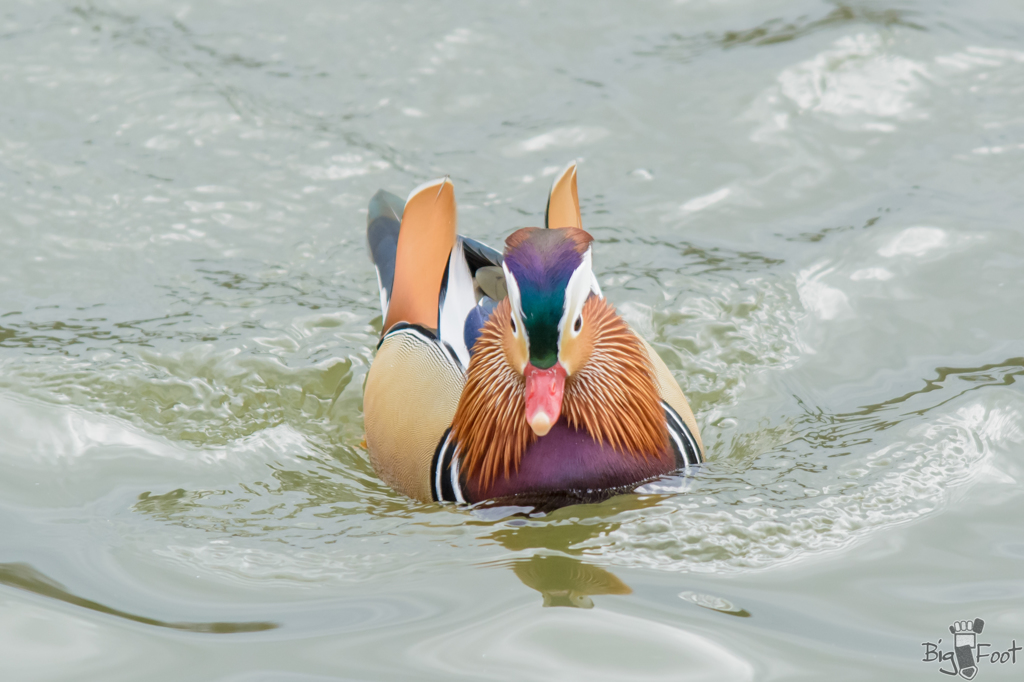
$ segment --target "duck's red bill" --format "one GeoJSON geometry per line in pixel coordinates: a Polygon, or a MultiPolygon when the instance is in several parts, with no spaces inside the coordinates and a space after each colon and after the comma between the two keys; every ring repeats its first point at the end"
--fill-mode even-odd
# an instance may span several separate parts
{"type": "Polygon", "coordinates": [[[524,371],[525,383],[526,419],[537,436],[544,436],[558,420],[560,416],[566,373],[561,364],[556,362],[550,369],[540,369],[528,363],[524,371]]]}

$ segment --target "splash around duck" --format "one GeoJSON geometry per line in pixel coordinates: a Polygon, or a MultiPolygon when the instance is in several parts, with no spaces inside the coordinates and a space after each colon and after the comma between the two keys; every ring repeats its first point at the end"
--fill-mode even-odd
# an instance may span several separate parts
{"type": "Polygon", "coordinates": [[[556,178],[549,196],[544,228],[522,228],[508,236],[503,253],[457,233],[454,187],[447,177],[416,187],[406,201],[381,190],[369,203],[367,238],[378,279],[383,319],[382,336],[365,384],[364,413],[367,447],[374,470],[394,489],[417,500],[468,503],[499,499],[526,504],[553,498],[584,502],[598,500],[704,461],[703,448],[694,416],[680,387],[656,352],[626,324],[603,295],[593,270],[592,237],[582,229],[574,162],[556,178]]]}

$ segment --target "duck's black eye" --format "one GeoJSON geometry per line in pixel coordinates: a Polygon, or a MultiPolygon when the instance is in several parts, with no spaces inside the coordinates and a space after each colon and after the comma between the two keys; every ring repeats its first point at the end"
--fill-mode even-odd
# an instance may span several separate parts
{"type": "Polygon", "coordinates": [[[513,334],[517,334],[517,328],[514,317],[510,317],[511,329],[513,334]]]}
{"type": "Polygon", "coordinates": [[[582,327],[582,316],[578,316],[576,319],[574,326],[574,330],[576,333],[580,332],[580,331],[582,327]]]}

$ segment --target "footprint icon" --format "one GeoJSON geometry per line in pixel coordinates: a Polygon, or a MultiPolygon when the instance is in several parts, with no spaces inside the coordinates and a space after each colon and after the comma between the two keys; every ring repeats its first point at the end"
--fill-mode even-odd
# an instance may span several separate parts
{"type": "Polygon", "coordinates": [[[958,621],[949,626],[949,630],[954,636],[954,647],[960,676],[967,680],[973,679],[978,670],[972,654],[976,644],[977,635],[983,632],[984,622],[981,618],[971,621],[958,621]]]}

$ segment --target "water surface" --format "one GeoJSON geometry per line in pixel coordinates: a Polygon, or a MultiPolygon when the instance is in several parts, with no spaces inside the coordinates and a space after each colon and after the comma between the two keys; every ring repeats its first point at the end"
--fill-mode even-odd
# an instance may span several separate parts
{"type": "MultiPolygon", "coordinates": [[[[205,680],[231,682],[390,679],[794,680],[940,679],[939,664],[922,662],[924,641],[951,643],[950,623],[980,617],[993,648],[1024,641],[1023,396],[1024,171],[1024,17],[1016,3],[667,1],[560,3],[10,2],[0,8],[0,652],[0,674],[10,680],[205,680]],[[544,515],[501,517],[404,499],[376,479],[362,444],[362,388],[381,325],[376,284],[364,243],[366,202],[379,187],[401,194],[446,173],[455,183],[462,232],[497,246],[514,228],[540,224],[552,176],[578,158],[583,224],[595,237],[595,267],[606,295],[653,344],[689,395],[710,459],[693,480],[660,482],[636,494],[544,515]]],[[[986,679],[1017,679],[1023,661],[980,669],[986,679]]]]}

